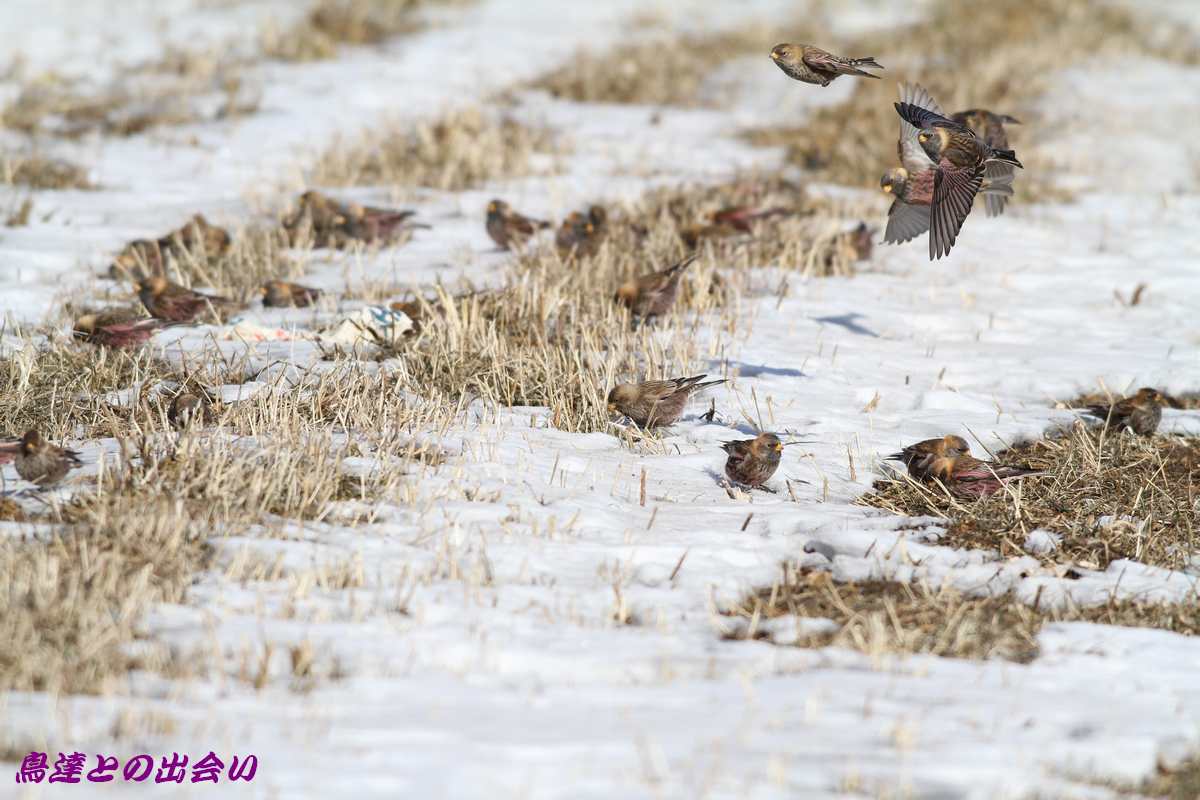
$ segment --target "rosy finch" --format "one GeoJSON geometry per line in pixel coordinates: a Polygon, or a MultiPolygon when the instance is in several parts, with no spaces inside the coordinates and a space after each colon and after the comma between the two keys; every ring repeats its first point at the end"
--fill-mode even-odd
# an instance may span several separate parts
{"type": "Polygon", "coordinates": [[[161,329],[185,323],[174,322],[153,318],[147,318],[136,312],[120,309],[82,315],[76,320],[73,327],[73,336],[82,341],[94,345],[116,349],[130,348],[143,344],[161,329]]]}
{"type": "Polygon", "coordinates": [[[649,428],[671,425],[679,419],[691,395],[706,388],[723,383],[724,379],[700,383],[707,375],[699,375],[691,377],[617,385],[610,392],[607,399],[609,413],[620,412],[640,427],[649,428]]]}
{"type": "Polygon", "coordinates": [[[784,445],[775,434],[761,433],[755,439],[724,442],[721,447],[728,455],[725,466],[725,474],[734,483],[753,488],[760,487],[774,474],[780,463],[784,445]]]}
{"type": "Polygon", "coordinates": [[[924,440],[905,447],[897,453],[887,456],[887,460],[901,461],[907,468],[909,475],[918,480],[928,480],[932,475],[932,465],[935,459],[969,454],[970,448],[965,439],[956,435],[947,435],[943,437],[924,440]]]}
{"type": "Polygon", "coordinates": [[[983,185],[987,163],[997,161],[1021,167],[1012,150],[994,150],[970,129],[928,109],[910,102],[901,102],[894,105],[902,119],[918,129],[917,143],[934,164],[932,197],[929,214],[930,236],[929,252],[931,261],[948,254],[966,217],[970,212],[974,198],[983,185]]]}
{"type": "Polygon", "coordinates": [[[685,269],[698,258],[697,254],[692,254],[665,270],[640,277],[622,284],[616,292],[615,300],[630,309],[633,316],[638,319],[649,319],[666,313],[670,310],[676,299],[680,280],[685,269]]]}
{"type": "Polygon", "coordinates": [[[929,466],[930,478],[939,480],[953,495],[964,498],[973,499],[990,496],[1003,488],[1005,484],[1018,479],[1043,474],[1036,470],[998,464],[981,460],[966,454],[952,454],[947,453],[933,458],[929,466]]]}
{"type": "Polygon", "coordinates": [[[506,250],[521,246],[539,230],[550,226],[549,222],[528,217],[513,210],[505,201],[496,199],[491,201],[487,207],[486,228],[488,234],[499,248],[506,250]]]}
{"type": "Polygon", "coordinates": [[[263,284],[260,288],[263,305],[267,307],[306,307],[313,304],[319,298],[321,291],[283,280],[271,280],[263,284]]]}
{"type": "Polygon", "coordinates": [[[138,283],[140,301],[154,318],[175,322],[192,322],[200,315],[214,316],[219,319],[237,309],[238,304],[226,298],[202,294],[173,283],[161,276],[149,276],[138,283]]]}
{"type": "Polygon", "coordinates": [[[1148,387],[1142,387],[1132,396],[1109,405],[1100,404],[1089,406],[1086,412],[1105,421],[1105,425],[1120,429],[1128,429],[1139,435],[1152,435],[1157,429],[1161,419],[1163,405],[1167,404],[1167,398],[1158,390],[1148,387]]]}
{"type": "Polygon", "coordinates": [[[81,465],[78,453],[45,441],[37,430],[28,430],[22,438],[16,458],[16,469],[21,478],[41,486],[48,486],[59,482],[74,468],[81,465]]]}
{"type": "Polygon", "coordinates": [[[866,67],[884,69],[872,57],[860,58],[847,58],[834,55],[822,49],[809,45],[784,43],[775,46],[770,53],[771,58],[784,73],[794,79],[802,82],[827,86],[840,75],[851,75],[878,79],[878,76],[857,68],[866,67]]]}

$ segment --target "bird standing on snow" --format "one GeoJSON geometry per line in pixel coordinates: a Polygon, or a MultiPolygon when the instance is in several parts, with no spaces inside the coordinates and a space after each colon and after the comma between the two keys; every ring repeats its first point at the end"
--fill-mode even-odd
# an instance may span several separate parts
{"type": "Polygon", "coordinates": [[[16,456],[16,469],[20,477],[39,486],[44,487],[58,483],[73,469],[82,463],[77,452],[45,441],[37,430],[28,430],[20,441],[20,448],[16,456]]]}
{"type": "Polygon", "coordinates": [[[725,466],[725,474],[734,483],[752,488],[762,487],[776,471],[781,461],[784,444],[772,433],[761,433],[755,439],[724,442],[721,447],[728,455],[725,466]]]}
{"type": "Polygon", "coordinates": [[[549,222],[528,217],[512,210],[508,203],[497,199],[490,202],[487,208],[486,231],[500,249],[508,250],[522,245],[539,230],[550,227],[549,222]]]}
{"type": "Polygon", "coordinates": [[[1018,167],[1022,166],[1012,151],[994,149],[967,127],[931,110],[909,102],[899,102],[894,105],[901,118],[918,129],[917,141],[921,148],[935,165],[932,199],[930,209],[930,260],[936,259],[948,254],[965,219],[970,212],[975,196],[982,188],[987,162],[998,161],[1018,167]]]}
{"type": "Polygon", "coordinates": [[[671,309],[676,299],[680,280],[685,269],[696,260],[698,254],[692,254],[667,269],[626,282],[619,287],[614,298],[617,302],[629,308],[634,317],[640,319],[647,319],[667,313],[671,309]]]}
{"type": "Polygon", "coordinates": [[[1086,412],[1105,421],[1106,426],[1118,429],[1127,429],[1139,435],[1151,435],[1156,431],[1161,420],[1162,408],[1167,402],[1166,397],[1158,390],[1148,387],[1142,387],[1132,396],[1110,405],[1100,404],[1089,406],[1086,412]]]}
{"type": "Polygon", "coordinates": [[[784,73],[795,80],[811,84],[826,86],[842,74],[879,79],[878,76],[857,68],[866,67],[884,69],[872,57],[860,58],[846,58],[834,55],[822,49],[809,45],[784,43],[775,46],[770,53],[770,57],[784,73]]]}
{"type": "Polygon", "coordinates": [[[619,384],[610,391],[607,400],[609,413],[622,413],[642,429],[671,425],[680,418],[687,402],[694,393],[709,387],[724,383],[724,379],[700,383],[707,375],[698,375],[690,377],[646,382],[634,384],[619,384]]]}

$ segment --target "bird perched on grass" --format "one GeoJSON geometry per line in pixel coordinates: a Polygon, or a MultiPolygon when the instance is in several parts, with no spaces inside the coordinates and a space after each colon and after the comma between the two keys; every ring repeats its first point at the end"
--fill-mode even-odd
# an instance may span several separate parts
{"type": "Polygon", "coordinates": [[[673,425],[681,416],[687,402],[693,394],[709,387],[724,383],[724,379],[700,383],[707,376],[703,374],[691,377],[617,385],[610,392],[607,399],[607,406],[610,413],[621,413],[642,428],[650,428],[673,425]]]}
{"type": "Polygon", "coordinates": [[[78,452],[45,441],[36,429],[30,429],[22,437],[16,457],[16,469],[21,478],[43,487],[58,483],[73,469],[81,465],[78,452]]]}
{"type": "Polygon", "coordinates": [[[1009,482],[1023,478],[1044,474],[1040,471],[980,460],[968,454],[947,452],[932,459],[929,465],[929,479],[938,479],[954,496],[966,499],[976,499],[989,496],[1000,490],[1009,482]]]}
{"type": "Polygon", "coordinates": [[[343,248],[356,241],[368,244],[393,242],[414,229],[430,227],[410,221],[416,211],[375,208],[354,203],[344,203],[314,190],[302,193],[296,211],[283,219],[282,225],[294,242],[303,238],[304,233],[310,233],[320,246],[343,248]]]}
{"type": "Polygon", "coordinates": [[[190,258],[212,261],[227,255],[232,246],[232,238],[226,229],[213,225],[201,214],[195,214],[190,220],[178,229],[155,240],[141,239],[130,241],[115,258],[109,270],[110,278],[142,278],[149,275],[164,274],[168,259],[180,260],[190,258]]]}
{"type": "Polygon", "coordinates": [[[588,257],[595,254],[607,234],[607,214],[603,207],[593,204],[586,213],[571,212],[563,221],[556,232],[555,240],[556,246],[562,256],[588,257]]]}
{"type": "Polygon", "coordinates": [[[895,107],[900,117],[918,130],[917,143],[934,165],[932,194],[929,215],[930,240],[929,249],[930,259],[934,260],[948,254],[984,180],[987,162],[999,161],[1017,167],[1022,167],[1012,150],[995,150],[967,127],[931,110],[910,102],[898,102],[895,107]]]}
{"type": "Polygon", "coordinates": [[[138,282],[139,297],[148,312],[155,318],[173,322],[191,322],[203,315],[214,317],[219,320],[239,307],[237,303],[227,298],[202,294],[173,283],[161,276],[150,276],[138,282]]]}
{"type": "Polygon", "coordinates": [[[1089,406],[1085,412],[1105,421],[1105,425],[1120,430],[1127,429],[1139,435],[1152,435],[1157,429],[1160,423],[1162,414],[1162,406],[1167,404],[1168,400],[1159,390],[1149,387],[1142,387],[1132,396],[1109,405],[1099,404],[1089,406]]]}
{"type": "Polygon", "coordinates": [[[208,392],[203,390],[195,391],[184,390],[174,397],[168,408],[167,418],[172,427],[178,430],[183,430],[193,425],[209,424],[216,418],[212,399],[208,392]]]}
{"type": "Polygon", "coordinates": [[[320,296],[320,290],[281,280],[272,280],[264,283],[260,288],[263,305],[267,307],[306,307],[312,305],[320,296]]]}
{"type": "Polygon", "coordinates": [[[936,459],[969,454],[970,448],[966,440],[956,435],[947,435],[943,437],[924,440],[905,447],[899,452],[887,456],[885,460],[894,460],[904,463],[910,476],[921,481],[928,480],[932,475],[932,465],[936,459]]]}
{"type": "Polygon", "coordinates": [[[636,319],[645,320],[667,313],[673,305],[678,294],[679,283],[685,269],[698,258],[698,254],[691,254],[665,270],[640,277],[622,284],[618,289],[614,298],[618,303],[627,307],[636,319]]]}
{"type": "MultiPolygon", "coordinates": [[[[1020,124],[1019,120],[1009,115],[997,114],[986,109],[970,109],[954,113],[950,118],[961,125],[967,126],[995,150],[1008,150],[1009,146],[1005,124],[1020,124]]],[[[985,191],[988,184],[1005,184],[1010,186],[1015,175],[1014,166],[1002,161],[991,161],[986,164],[984,190],[985,208],[988,216],[997,216],[1002,213],[1011,193],[1007,194],[985,191]]]]}
{"type": "Polygon", "coordinates": [[[776,435],[769,433],[760,433],[756,438],[749,440],[741,440],[722,443],[722,449],[728,454],[725,466],[725,474],[733,483],[752,488],[760,488],[773,476],[780,463],[784,445],[776,435]]]}
{"type": "Polygon", "coordinates": [[[145,317],[134,311],[122,308],[82,315],[74,322],[73,337],[89,344],[116,349],[126,349],[142,345],[160,330],[185,323],[145,317]]]}
{"type": "Polygon", "coordinates": [[[488,204],[486,219],[486,231],[500,249],[508,250],[522,245],[539,230],[551,227],[549,222],[525,216],[513,210],[506,201],[495,199],[488,204]]]}
{"type": "Polygon", "coordinates": [[[795,80],[811,84],[826,86],[842,74],[879,79],[878,76],[862,70],[858,67],[884,69],[872,57],[858,58],[847,58],[834,55],[822,49],[811,45],[782,43],[771,49],[770,57],[784,73],[795,80]]]}

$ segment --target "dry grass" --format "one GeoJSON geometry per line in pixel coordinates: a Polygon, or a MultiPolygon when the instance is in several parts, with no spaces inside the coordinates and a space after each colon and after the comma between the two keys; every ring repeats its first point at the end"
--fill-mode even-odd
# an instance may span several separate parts
{"type": "Polygon", "coordinates": [[[133,281],[146,274],[162,273],[171,280],[186,286],[198,286],[224,291],[233,299],[246,300],[266,281],[279,278],[296,278],[304,272],[304,263],[288,251],[293,249],[285,231],[276,228],[254,227],[234,232],[225,248],[212,248],[200,239],[186,241],[179,238],[177,232],[165,235],[159,248],[162,260],[161,266],[151,263],[135,250],[129,249],[115,258],[109,270],[109,277],[133,281]]]}
{"type": "MultiPolygon", "coordinates": [[[[10,644],[0,656],[0,690],[36,690],[91,693],[119,691],[129,670],[148,669],[183,678],[203,671],[205,662],[162,647],[127,648],[139,636],[138,620],[154,604],[181,602],[196,574],[212,565],[208,540],[282,518],[326,520],[342,500],[397,501],[405,495],[404,486],[445,461],[445,454],[414,439],[412,430],[435,431],[449,420],[444,411],[397,402],[400,390],[395,378],[348,368],[320,375],[287,391],[265,392],[225,409],[220,421],[229,433],[166,434],[165,425],[122,439],[119,456],[110,458],[87,488],[80,487],[65,505],[51,499],[36,520],[55,526],[50,540],[3,538],[0,545],[0,632],[10,644]],[[357,430],[380,462],[370,473],[344,474],[342,464],[345,455],[364,454],[364,444],[335,445],[329,430],[357,430]]],[[[128,373],[108,369],[108,386],[130,378],[128,373]]],[[[139,403],[142,424],[152,428],[155,416],[139,403]]],[[[54,415],[60,428],[71,419],[60,411],[54,415]]]]}
{"type": "Polygon", "coordinates": [[[451,191],[467,189],[491,180],[529,175],[534,171],[533,156],[538,153],[553,154],[562,153],[562,144],[546,130],[531,128],[508,118],[478,109],[455,111],[435,122],[401,126],[386,126],[363,136],[357,141],[336,143],[319,159],[310,176],[310,184],[326,186],[382,185],[419,186],[451,191]]]}
{"type": "Polygon", "coordinates": [[[498,406],[548,406],[554,426],[571,431],[611,430],[603,399],[614,381],[695,371],[698,357],[715,354],[721,332],[732,329],[732,291],[745,269],[765,263],[819,275],[853,273],[854,254],[838,221],[839,208],[827,202],[806,200],[800,190],[777,181],[749,179],[711,188],[690,186],[656,192],[634,205],[608,211],[607,237],[596,252],[581,257],[565,256],[549,246],[530,248],[519,256],[504,288],[484,293],[465,289],[456,293],[442,287],[407,311],[420,323],[417,335],[382,353],[408,390],[454,407],[477,397],[498,406]],[[677,262],[688,250],[680,235],[684,228],[720,207],[745,203],[786,205],[795,215],[760,224],[751,235],[705,242],[682,284],[676,314],[638,328],[611,298],[620,283],[677,262]],[[719,314],[712,342],[697,343],[694,318],[699,314],[719,314]]]}
{"type": "Polygon", "coordinates": [[[1200,756],[1197,756],[1171,769],[1160,768],[1159,774],[1133,791],[1145,796],[1170,800],[1193,800],[1200,797],[1200,756]]]}
{"type": "Polygon", "coordinates": [[[57,337],[41,347],[30,344],[18,351],[10,351],[0,358],[0,431],[18,435],[34,427],[52,440],[110,435],[151,424],[144,409],[120,407],[110,402],[109,393],[136,387],[148,388],[157,383],[178,378],[177,369],[147,351],[121,352],[94,348],[57,337]]]}
{"type": "Polygon", "coordinates": [[[575,54],[566,66],[541,77],[531,84],[530,88],[546,91],[556,97],[579,102],[684,106],[714,105],[719,98],[704,93],[705,82],[716,67],[725,62],[742,56],[759,55],[764,59],[774,43],[799,34],[793,27],[786,34],[763,27],[753,27],[724,33],[680,37],[666,34],[599,53],[583,50],[575,54]]]}
{"type": "Polygon", "coordinates": [[[12,186],[22,186],[37,190],[90,189],[96,188],[90,179],[87,170],[68,161],[30,154],[21,156],[15,155],[6,155],[0,158],[0,183],[12,186]]]}
{"type": "Polygon", "coordinates": [[[202,540],[209,532],[210,519],[190,512],[182,502],[159,495],[142,497],[139,503],[123,496],[112,495],[85,501],[57,512],[61,528],[48,542],[0,540],[0,633],[7,644],[0,654],[0,690],[96,693],[115,690],[125,679],[131,663],[121,646],[135,638],[137,619],[154,604],[180,601],[194,574],[205,567],[209,553],[202,540]]]}
{"type": "Polygon", "coordinates": [[[29,134],[49,134],[69,138],[77,138],[92,133],[114,136],[133,136],[154,128],[219,120],[253,113],[258,107],[257,91],[244,83],[238,72],[239,62],[221,63],[214,67],[199,61],[193,62],[195,72],[178,72],[174,61],[145,65],[121,75],[110,85],[96,87],[64,83],[50,75],[25,84],[19,95],[0,113],[0,121],[6,127],[29,134]]]}
{"type": "Polygon", "coordinates": [[[1043,624],[1051,622],[1083,621],[1122,626],[1158,628],[1188,635],[1200,635],[1200,606],[1195,604],[1159,605],[1117,600],[1101,606],[1058,609],[1033,608],[1007,595],[992,597],[970,597],[951,588],[877,580],[837,584],[827,572],[785,566],[782,580],[771,587],[752,594],[726,615],[748,619],[748,625],[738,629],[737,638],[765,638],[767,633],[758,629],[762,621],[786,616],[832,620],[838,628],[800,640],[795,644],[808,647],[838,646],[851,648],[878,658],[896,654],[922,654],[971,659],[1000,658],[1026,663],[1038,655],[1037,635],[1043,624]]]}
{"type": "Polygon", "coordinates": [[[1025,479],[1008,491],[971,503],[955,500],[937,485],[919,485],[905,476],[876,483],[875,490],[860,499],[864,504],[911,516],[936,516],[948,522],[939,542],[950,546],[998,551],[1001,557],[1029,555],[1057,562],[1069,561],[1091,569],[1104,569],[1112,560],[1127,559],[1177,570],[1193,563],[1200,550],[1200,537],[1195,510],[1200,499],[1200,441],[1173,437],[1138,437],[1128,434],[1105,434],[1097,428],[1077,424],[1067,435],[1018,445],[997,455],[999,461],[1048,471],[1047,476],[1025,479]],[[1049,554],[1027,553],[1023,546],[1029,531],[1046,529],[1062,536],[1061,546],[1049,554]]]}
{"type": "MultiPolygon", "coordinates": [[[[910,32],[887,29],[844,44],[842,51],[880,56],[892,74],[921,82],[948,112],[982,106],[1025,119],[1028,104],[1048,89],[1056,71],[1087,60],[1134,53],[1194,63],[1198,53],[1184,30],[1169,34],[1151,33],[1132,10],[1075,0],[1050,0],[1036,4],[1025,0],[973,0],[967,3],[939,0],[910,32]]],[[[754,144],[787,147],[789,160],[815,172],[820,179],[855,186],[876,187],[883,171],[894,162],[898,119],[892,105],[897,100],[894,80],[858,80],[848,101],[816,110],[804,125],[793,128],[772,127],[747,133],[754,144]]],[[[1028,201],[1059,200],[1070,196],[1053,184],[1054,160],[1039,152],[1022,149],[1023,131],[1018,125],[1012,131],[1013,143],[1026,166],[1015,185],[1018,198],[1028,201]]]]}
{"type": "Polygon", "coordinates": [[[471,0],[318,0],[303,19],[286,30],[267,29],[261,37],[260,48],[264,56],[287,61],[308,61],[334,58],[340,45],[368,45],[381,43],[390,37],[415,33],[426,26],[421,12],[432,6],[465,5],[471,0]]]}

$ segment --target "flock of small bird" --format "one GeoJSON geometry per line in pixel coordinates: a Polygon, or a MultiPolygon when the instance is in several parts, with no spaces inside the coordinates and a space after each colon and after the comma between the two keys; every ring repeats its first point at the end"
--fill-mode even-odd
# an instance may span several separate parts
{"type": "MultiPolygon", "coordinates": [[[[1014,117],[977,108],[946,116],[929,92],[917,84],[900,84],[900,101],[894,105],[901,119],[897,150],[901,166],[887,171],[881,179],[881,188],[895,198],[888,214],[885,242],[902,244],[929,231],[929,256],[932,261],[949,253],[978,193],[984,195],[987,214],[993,217],[1003,212],[1007,199],[1012,196],[1015,169],[1023,166],[1009,147],[1005,125],[1019,122],[1014,117]]],[[[879,79],[860,67],[883,69],[873,58],[843,58],[811,45],[781,44],[771,50],[771,58],[787,76],[802,82],[826,86],[842,74],[879,79]]]]}
{"type": "MultiPolygon", "coordinates": [[[[1018,120],[978,108],[946,116],[927,91],[918,85],[902,84],[896,109],[901,119],[898,152],[901,166],[887,171],[880,184],[893,198],[884,240],[891,243],[905,242],[928,231],[930,259],[948,254],[977,194],[983,194],[988,215],[1001,214],[1011,193],[1018,159],[1008,147],[1004,125],[1018,120]]],[[[162,328],[205,320],[223,320],[246,305],[242,302],[189,289],[165,278],[170,261],[193,257],[218,258],[228,255],[234,243],[228,232],[196,214],[185,226],[157,240],[133,240],[114,260],[109,275],[133,279],[145,313],[119,308],[86,314],[75,320],[74,336],[100,347],[119,349],[140,346],[162,328]]],[[[413,211],[374,208],[338,201],[312,190],[300,196],[297,210],[281,221],[288,240],[342,249],[352,243],[389,243],[424,225],[413,221],[413,211]]],[[[956,435],[911,444],[888,459],[901,461],[915,480],[939,482],[959,497],[984,497],[997,491],[1006,483],[1039,472],[975,459],[966,441],[956,435]]],[[[649,430],[674,425],[695,393],[725,382],[700,376],[619,384],[607,394],[609,414],[623,416],[639,428],[649,430]]],[[[873,58],[844,58],[810,45],[780,44],[771,50],[771,58],[789,78],[826,87],[840,75],[878,78],[866,69],[883,69],[873,58]]],[[[612,297],[639,322],[669,313],[677,298],[681,277],[698,256],[694,252],[667,268],[622,283],[612,297]]],[[[32,429],[19,440],[0,443],[0,464],[14,459],[20,476],[42,487],[55,484],[80,462],[77,453],[46,441],[32,429]]],[[[752,439],[724,442],[726,478],[745,488],[764,488],[780,464],[784,444],[776,434],[763,432],[752,439]]],[[[1094,406],[1086,410],[1112,426],[1148,436],[1157,428],[1166,398],[1157,390],[1146,388],[1110,406],[1094,406]]],[[[564,258],[594,255],[610,229],[604,207],[596,205],[569,214],[556,229],[555,244],[564,258]]],[[[522,215],[498,198],[487,206],[485,231],[500,249],[518,249],[552,223],[522,215]]],[[[691,248],[702,238],[749,232],[756,221],[792,213],[783,208],[761,209],[739,206],[713,212],[708,222],[682,229],[680,238],[691,248]]],[[[273,279],[260,286],[260,299],[265,307],[305,307],[319,299],[319,290],[273,279]]],[[[177,428],[212,417],[209,397],[183,391],[173,399],[167,417],[177,428]]],[[[861,225],[855,240],[865,238],[869,253],[870,230],[861,225]]]]}

